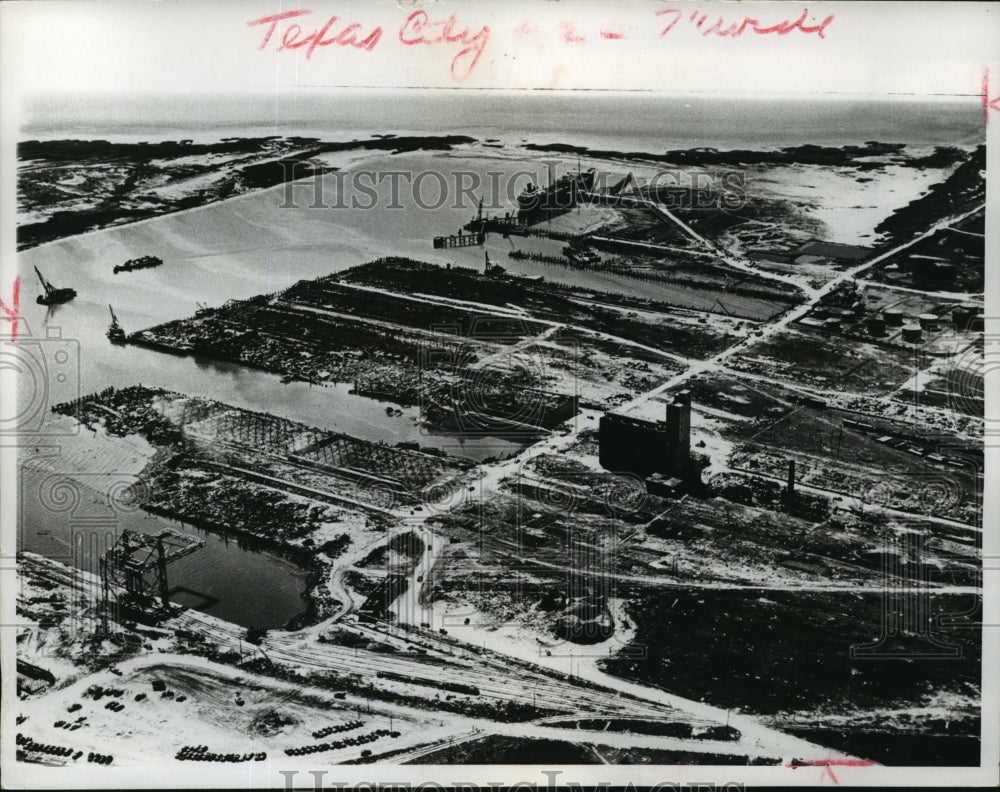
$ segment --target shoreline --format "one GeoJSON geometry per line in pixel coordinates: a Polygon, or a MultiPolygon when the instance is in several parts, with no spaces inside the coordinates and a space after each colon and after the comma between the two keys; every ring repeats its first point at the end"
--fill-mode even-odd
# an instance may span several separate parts
{"type": "MultiPolygon", "coordinates": [[[[420,151],[450,151],[456,146],[478,142],[471,137],[460,135],[402,136],[389,134],[373,136],[367,140],[331,141],[293,136],[281,137],[226,138],[216,144],[194,144],[189,139],[156,143],[112,143],[102,140],[61,139],[48,141],[28,140],[18,142],[18,187],[29,181],[31,172],[57,170],[64,167],[65,147],[102,148],[101,159],[88,158],[85,150],[82,159],[69,159],[69,165],[80,169],[117,166],[136,169],[127,177],[136,179],[155,162],[176,163],[196,157],[205,161],[218,154],[229,155],[229,160],[203,171],[157,185],[136,185],[132,192],[120,197],[113,183],[104,204],[73,209],[60,209],[55,205],[25,210],[19,205],[17,216],[45,211],[45,220],[16,225],[18,253],[113,228],[133,226],[166,216],[177,215],[341,170],[344,163],[312,165],[319,159],[338,154],[350,155],[362,159],[380,154],[396,155],[420,151]],[[207,177],[212,180],[208,188],[193,188],[159,207],[121,208],[120,201],[150,200],[148,189],[175,189],[194,179],[207,177]],[[33,229],[57,223],[84,223],[83,230],[62,234],[33,229]],[[51,149],[48,158],[23,158],[24,147],[51,149]],[[86,213],[110,214],[108,221],[95,217],[94,225],[86,222],[86,213]],[[38,240],[23,241],[27,228],[40,235],[38,240]],[[257,146],[257,158],[245,151],[246,146],[257,146]],[[163,148],[175,155],[163,159],[163,148]]],[[[169,168],[165,166],[153,172],[152,177],[171,176],[169,168]]],[[[99,181],[99,186],[108,189],[108,185],[99,181]]]]}
{"type": "MultiPolygon", "coordinates": [[[[374,135],[368,139],[338,142],[292,136],[225,138],[219,144],[194,144],[192,148],[208,149],[228,143],[234,147],[264,141],[292,143],[296,147],[275,152],[273,156],[229,167],[225,164],[203,173],[225,183],[238,181],[243,171],[294,162],[292,170],[311,159],[340,153],[354,155],[353,161],[331,164],[327,162],[298,178],[289,179],[264,176],[268,181],[249,186],[228,186],[238,191],[224,194],[224,188],[201,196],[202,202],[186,206],[197,193],[184,195],[160,210],[150,209],[148,215],[130,218],[128,213],[148,211],[144,209],[122,209],[120,215],[92,227],[23,244],[18,240],[18,254],[115,228],[136,227],[160,218],[183,215],[271,189],[333,173],[379,154],[402,154],[420,151],[477,151],[488,158],[501,160],[528,159],[544,154],[563,158],[586,157],[588,161],[637,166],[695,168],[710,166],[777,167],[793,165],[816,165],[857,168],[861,172],[891,166],[911,167],[920,172],[935,167],[960,165],[963,160],[943,152],[949,149],[969,156],[977,147],[969,145],[942,146],[874,142],[829,146],[763,147],[756,149],[723,149],[704,147],[670,150],[660,153],[593,148],[566,143],[496,143],[494,138],[483,140],[463,135],[398,135],[390,133],[374,135]],[[914,149],[936,151],[911,157],[904,152],[914,149]]],[[[71,138],[19,141],[17,149],[30,145],[46,147],[69,143],[103,143],[112,148],[136,150],[170,147],[180,149],[178,141],[119,143],[71,138]]],[[[81,219],[83,210],[53,210],[44,222],[17,225],[17,236],[22,237],[25,228],[49,223],[60,214],[81,219]]],[[[39,163],[38,159],[25,160],[18,156],[18,183],[27,178],[26,162],[39,163]]],[[[61,161],[57,158],[44,161],[53,168],[61,161]]],[[[212,152],[204,151],[194,156],[210,159],[212,152]]],[[[82,168],[88,165],[86,160],[70,162],[82,168]]],[[[18,207],[18,216],[29,214],[18,207]]]]}

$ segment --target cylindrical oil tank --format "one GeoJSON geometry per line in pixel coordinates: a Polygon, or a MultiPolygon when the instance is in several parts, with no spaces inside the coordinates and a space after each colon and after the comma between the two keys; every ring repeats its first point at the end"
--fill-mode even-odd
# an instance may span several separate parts
{"type": "Polygon", "coordinates": [[[926,330],[936,329],[939,318],[936,314],[928,313],[923,313],[918,316],[920,327],[926,330]]]}
{"type": "Polygon", "coordinates": [[[902,329],[902,340],[909,343],[915,343],[920,341],[922,336],[922,328],[918,325],[905,325],[902,329]]]}
{"type": "Polygon", "coordinates": [[[872,316],[867,321],[867,328],[870,335],[875,336],[884,336],[886,332],[886,322],[884,318],[880,316],[872,316]]]}
{"type": "Polygon", "coordinates": [[[983,313],[977,313],[971,317],[970,324],[970,329],[976,332],[980,332],[984,331],[984,325],[985,319],[983,313]]]}
{"type": "Polygon", "coordinates": [[[884,311],[884,316],[888,325],[897,327],[902,325],[904,321],[904,315],[902,311],[898,309],[888,309],[884,311]]]}

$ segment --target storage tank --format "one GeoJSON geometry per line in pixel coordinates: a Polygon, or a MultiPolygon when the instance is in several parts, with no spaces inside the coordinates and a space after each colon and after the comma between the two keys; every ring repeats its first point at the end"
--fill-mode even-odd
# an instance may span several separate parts
{"type": "Polygon", "coordinates": [[[909,343],[915,343],[920,341],[922,337],[922,328],[918,325],[905,325],[902,329],[902,340],[909,343]]]}
{"type": "Polygon", "coordinates": [[[936,314],[928,313],[919,314],[918,320],[921,327],[926,330],[931,330],[936,329],[939,318],[936,314]]]}
{"type": "Polygon", "coordinates": [[[984,313],[977,313],[971,317],[970,324],[970,329],[973,331],[980,332],[984,331],[984,313]]]}
{"type": "Polygon", "coordinates": [[[902,311],[898,309],[888,309],[884,311],[884,316],[888,326],[902,326],[904,319],[904,315],[902,311]]]}
{"type": "Polygon", "coordinates": [[[884,318],[879,316],[872,316],[867,321],[867,328],[870,335],[875,336],[884,336],[886,333],[886,322],[884,318]]]}

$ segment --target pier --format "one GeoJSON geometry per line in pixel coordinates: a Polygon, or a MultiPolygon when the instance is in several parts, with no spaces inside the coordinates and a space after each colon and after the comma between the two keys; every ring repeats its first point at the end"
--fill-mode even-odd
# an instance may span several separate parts
{"type": "Polygon", "coordinates": [[[455,235],[437,236],[433,237],[433,245],[434,249],[440,249],[481,245],[485,242],[486,234],[485,230],[482,230],[477,233],[460,233],[455,235]]]}

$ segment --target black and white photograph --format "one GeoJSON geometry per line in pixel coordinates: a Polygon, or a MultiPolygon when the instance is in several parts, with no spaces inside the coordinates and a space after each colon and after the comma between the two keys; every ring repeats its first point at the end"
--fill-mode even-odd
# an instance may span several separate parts
{"type": "Polygon", "coordinates": [[[1000,9],[988,3],[720,2],[113,2],[7,2],[1,7],[0,326],[2,761],[5,788],[371,788],[422,782],[440,789],[639,787],[745,789],[756,785],[995,785],[998,781],[998,507],[989,486],[1000,444],[998,263],[995,128],[1000,122],[1000,9]]]}

